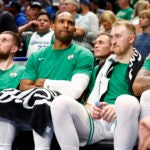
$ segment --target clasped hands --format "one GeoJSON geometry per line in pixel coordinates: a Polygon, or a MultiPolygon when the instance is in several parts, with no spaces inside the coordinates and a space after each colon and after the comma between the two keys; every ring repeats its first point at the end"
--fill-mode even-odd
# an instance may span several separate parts
{"type": "Polygon", "coordinates": [[[44,83],[46,79],[40,78],[36,80],[35,85],[37,87],[44,87],[44,83]]]}

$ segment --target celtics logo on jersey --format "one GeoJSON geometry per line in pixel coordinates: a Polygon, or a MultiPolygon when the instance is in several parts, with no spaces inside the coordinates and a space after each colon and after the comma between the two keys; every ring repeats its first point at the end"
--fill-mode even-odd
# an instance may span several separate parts
{"type": "Polygon", "coordinates": [[[73,59],[74,55],[73,56],[72,54],[68,56],[68,60],[73,59]]]}
{"type": "Polygon", "coordinates": [[[14,78],[18,75],[17,74],[16,72],[12,72],[11,74],[10,72],[10,75],[13,79],[14,78]]]}

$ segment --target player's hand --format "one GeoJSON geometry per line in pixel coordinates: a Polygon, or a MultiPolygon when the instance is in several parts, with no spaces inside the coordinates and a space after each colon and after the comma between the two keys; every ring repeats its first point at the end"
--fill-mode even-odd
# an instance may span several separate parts
{"type": "Polygon", "coordinates": [[[102,116],[105,121],[109,122],[113,122],[116,118],[116,113],[113,105],[108,105],[104,107],[103,106],[102,112],[102,116]]]}
{"type": "Polygon", "coordinates": [[[37,87],[44,87],[44,85],[45,79],[39,78],[40,79],[36,80],[35,85],[37,87]]]}
{"type": "Polygon", "coordinates": [[[90,114],[93,119],[101,119],[101,117],[102,109],[93,104],[94,105],[90,104],[86,104],[86,108],[87,108],[90,114]]]}

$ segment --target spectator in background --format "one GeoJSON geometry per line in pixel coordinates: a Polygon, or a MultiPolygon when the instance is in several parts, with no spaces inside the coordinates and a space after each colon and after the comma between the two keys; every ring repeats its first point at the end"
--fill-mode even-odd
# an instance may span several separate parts
{"type": "Polygon", "coordinates": [[[150,38],[150,9],[146,10],[142,10],[144,11],[140,12],[139,19],[139,27],[142,28],[142,32],[138,34],[137,34],[135,42],[134,47],[138,49],[139,53],[140,52],[144,59],[145,59],[150,52],[150,40],[149,42],[150,38]]]}
{"type": "Polygon", "coordinates": [[[60,0],[60,2],[58,6],[58,12],[56,13],[60,13],[65,11],[64,8],[63,0],[60,0]]]}
{"type": "Polygon", "coordinates": [[[91,4],[91,11],[95,13],[97,16],[101,15],[101,14],[106,8],[106,1],[104,0],[98,1],[100,0],[90,0],[91,2],[90,6],[91,4]]]}
{"type": "MultiPolygon", "coordinates": [[[[0,33],[4,31],[12,31],[17,33],[18,31],[17,24],[16,26],[15,18],[10,12],[2,10],[2,8],[0,10],[0,33]]],[[[3,1],[0,1],[1,5],[1,8],[3,4],[3,1]]]]}
{"type": "MultiPolygon", "coordinates": [[[[40,3],[44,9],[46,6],[50,6],[48,5],[52,6],[52,1],[50,0],[37,0],[39,3],[40,1],[40,3]]],[[[32,0],[34,1],[36,0],[32,0]]]]}
{"type": "Polygon", "coordinates": [[[117,20],[116,16],[115,15],[112,11],[108,10],[107,10],[103,11],[103,12],[99,17],[99,30],[100,34],[102,32],[110,33],[112,26],[117,20]]]}
{"type": "Polygon", "coordinates": [[[121,19],[127,20],[131,20],[133,12],[133,8],[130,7],[130,3],[128,2],[131,0],[116,0],[118,1],[118,5],[120,8],[121,9],[117,12],[116,17],[120,18],[121,19]]]}
{"type": "Polygon", "coordinates": [[[24,47],[21,51],[17,53],[17,56],[21,56],[20,55],[29,57],[32,53],[40,49],[42,49],[54,42],[53,32],[51,28],[52,24],[51,18],[49,14],[45,12],[42,12],[38,15],[37,20],[31,21],[27,24],[19,28],[19,32],[22,38],[23,44],[24,42],[24,47]],[[28,30],[33,25],[36,27],[36,31],[34,32],[29,32],[25,30],[28,30]]]}
{"type": "Polygon", "coordinates": [[[109,5],[107,6],[108,10],[110,10],[114,12],[116,15],[116,13],[118,10],[117,9],[117,5],[116,0],[105,0],[107,1],[107,5],[109,5]],[[108,7],[110,5],[110,8],[108,7]]]}
{"type": "Polygon", "coordinates": [[[18,1],[21,5],[21,11],[25,16],[26,14],[26,10],[29,5],[30,7],[30,1],[32,0],[18,0],[18,1]]]}
{"type": "Polygon", "coordinates": [[[55,7],[51,6],[47,6],[45,9],[47,13],[51,16],[52,20],[55,20],[52,18],[55,18],[58,8],[56,9],[55,7]]]}
{"type": "Polygon", "coordinates": [[[21,4],[19,2],[13,1],[14,2],[10,2],[10,11],[15,17],[16,23],[18,27],[19,27],[28,23],[28,21],[25,15],[25,13],[24,15],[21,11],[21,4]]]}
{"type": "Polygon", "coordinates": [[[134,7],[134,5],[140,0],[130,0],[130,5],[133,9],[134,7]]]}
{"type": "Polygon", "coordinates": [[[9,2],[11,1],[7,0],[2,0],[3,4],[2,9],[6,11],[10,12],[10,7],[9,2]]]}
{"type": "Polygon", "coordinates": [[[112,0],[90,0],[91,4],[91,11],[98,15],[98,16],[102,14],[101,13],[105,10],[109,10],[114,11],[114,6],[115,8],[114,3],[116,3],[112,0]]]}
{"type": "Polygon", "coordinates": [[[30,6],[28,6],[27,10],[26,8],[26,13],[28,21],[36,20],[38,15],[39,15],[40,12],[42,8],[42,4],[41,6],[40,2],[36,1],[31,1],[30,6]]]}
{"type": "Polygon", "coordinates": [[[148,1],[144,0],[139,0],[134,6],[133,16],[132,17],[131,22],[136,28],[136,32],[137,34],[141,32],[142,32],[142,28],[139,27],[139,15],[142,10],[148,9],[149,5],[150,5],[148,1]]]}
{"type": "Polygon", "coordinates": [[[92,47],[92,44],[91,44],[96,38],[98,34],[99,26],[99,20],[96,14],[95,14],[91,11],[90,10],[90,1],[88,0],[80,0],[80,5],[81,13],[82,15],[87,17],[89,21],[89,30],[85,38],[84,37],[84,41],[88,42],[87,43],[86,47],[88,47],[91,51],[92,47]]]}

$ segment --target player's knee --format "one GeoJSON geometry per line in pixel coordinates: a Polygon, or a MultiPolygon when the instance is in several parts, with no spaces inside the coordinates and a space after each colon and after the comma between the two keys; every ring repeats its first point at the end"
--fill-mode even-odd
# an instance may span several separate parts
{"type": "Polygon", "coordinates": [[[143,105],[144,104],[145,105],[150,104],[150,90],[147,90],[143,92],[140,99],[140,103],[143,105]]]}
{"type": "Polygon", "coordinates": [[[119,113],[119,114],[127,116],[128,113],[128,116],[131,116],[135,114],[137,117],[140,111],[140,107],[138,99],[136,97],[129,95],[124,94],[120,96],[116,99],[115,106],[117,113],[119,113]]]}

